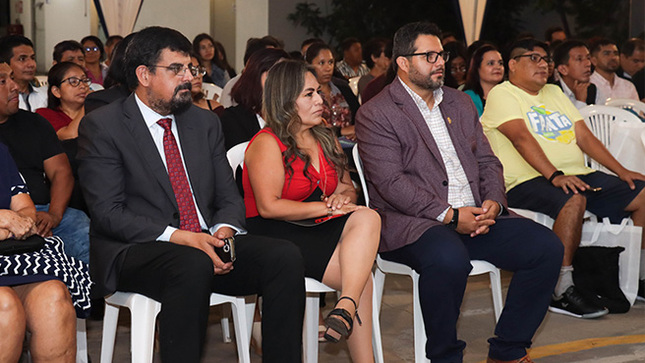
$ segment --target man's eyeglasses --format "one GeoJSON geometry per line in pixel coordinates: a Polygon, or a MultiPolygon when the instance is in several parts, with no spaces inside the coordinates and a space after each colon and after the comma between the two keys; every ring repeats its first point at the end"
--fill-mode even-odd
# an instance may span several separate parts
{"type": "Polygon", "coordinates": [[[541,56],[541,55],[537,53],[532,53],[534,54],[529,54],[519,55],[512,58],[515,59],[525,57],[529,58],[531,62],[538,64],[539,63],[543,60],[547,63],[552,63],[552,58],[549,56],[541,56]]]}
{"type": "Polygon", "coordinates": [[[420,53],[416,53],[401,55],[405,57],[416,56],[425,56],[428,63],[436,63],[440,55],[444,62],[449,60],[450,54],[448,51],[444,51],[440,52],[428,51],[430,52],[420,53]]]}
{"type": "Polygon", "coordinates": [[[97,46],[93,47],[86,47],[84,48],[85,52],[96,52],[100,51],[99,47],[95,47],[97,46]]]}
{"type": "Polygon", "coordinates": [[[70,77],[61,81],[61,86],[64,82],[68,82],[72,87],[77,87],[82,83],[89,87],[92,82],[89,78],[80,79],[77,77],[70,77]]]}
{"type": "Polygon", "coordinates": [[[196,67],[191,64],[187,66],[182,65],[178,64],[173,64],[169,66],[153,65],[147,68],[152,68],[154,67],[167,69],[174,73],[175,76],[184,76],[188,69],[193,77],[202,76],[206,75],[206,69],[202,66],[196,67]]]}

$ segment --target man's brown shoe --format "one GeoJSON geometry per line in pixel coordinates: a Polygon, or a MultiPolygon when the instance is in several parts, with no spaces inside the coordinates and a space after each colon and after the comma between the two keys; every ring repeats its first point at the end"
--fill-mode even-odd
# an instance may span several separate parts
{"type": "Polygon", "coordinates": [[[531,359],[528,354],[527,355],[519,359],[508,361],[503,361],[495,359],[488,357],[487,359],[487,363],[534,363],[531,359]]]}

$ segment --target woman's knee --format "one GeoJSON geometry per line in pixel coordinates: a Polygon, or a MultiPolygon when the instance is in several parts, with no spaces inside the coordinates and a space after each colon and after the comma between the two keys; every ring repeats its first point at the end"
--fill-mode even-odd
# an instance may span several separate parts
{"type": "Polygon", "coordinates": [[[44,282],[38,283],[38,286],[31,291],[26,300],[27,312],[28,317],[35,314],[47,316],[53,319],[75,319],[75,312],[70,294],[65,284],[58,280],[50,280],[44,282]]]}
{"type": "MultiPolygon", "coordinates": [[[[6,326],[17,324],[22,325],[24,331],[25,315],[22,303],[20,299],[11,287],[0,287],[0,326],[6,326]]],[[[5,331],[7,330],[1,329],[5,331]]]]}
{"type": "Polygon", "coordinates": [[[381,219],[379,214],[375,211],[371,209],[367,208],[362,208],[357,210],[351,214],[348,220],[349,223],[354,224],[372,229],[376,229],[380,232],[381,223],[381,219]]]}

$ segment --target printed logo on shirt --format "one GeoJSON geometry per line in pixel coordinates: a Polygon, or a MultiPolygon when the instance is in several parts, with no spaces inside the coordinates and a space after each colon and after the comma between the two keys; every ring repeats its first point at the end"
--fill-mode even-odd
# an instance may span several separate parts
{"type": "Polygon", "coordinates": [[[575,139],[575,134],[573,130],[573,124],[567,116],[556,111],[547,110],[544,105],[539,106],[532,106],[530,111],[526,113],[532,130],[535,134],[539,135],[547,140],[568,144],[575,139]]]}

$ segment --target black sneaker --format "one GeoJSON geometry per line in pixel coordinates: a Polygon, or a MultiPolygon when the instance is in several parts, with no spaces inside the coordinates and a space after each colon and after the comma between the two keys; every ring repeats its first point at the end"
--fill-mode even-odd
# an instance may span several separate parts
{"type": "Polygon", "coordinates": [[[645,279],[641,279],[640,281],[639,279],[639,286],[637,295],[636,300],[639,301],[645,302],[645,279]]]}
{"type": "Polygon", "coordinates": [[[584,319],[588,319],[597,318],[606,315],[609,311],[605,307],[600,308],[589,302],[576,290],[575,286],[571,285],[560,298],[553,297],[549,309],[551,312],[558,313],[584,319]]]}

